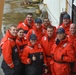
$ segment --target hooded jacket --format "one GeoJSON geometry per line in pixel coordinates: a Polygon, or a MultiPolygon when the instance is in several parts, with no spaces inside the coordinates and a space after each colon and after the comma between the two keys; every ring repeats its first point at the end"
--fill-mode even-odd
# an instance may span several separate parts
{"type": "Polygon", "coordinates": [[[71,20],[69,24],[66,25],[68,26],[65,26],[62,22],[62,26],[61,24],[58,28],[60,27],[64,28],[67,35],[69,35],[69,30],[71,24],[72,24],[71,20]]]}
{"type": "Polygon", "coordinates": [[[27,19],[25,19],[24,22],[20,22],[17,27],[18,28],[22,28],[23,29],[25,34],[27,34],[27,32],[31,29],[32,29],[33,24],[34,26],[34,22],[33,19],[30,26],[29,27],[27,19]]]}
{"type": "Polygon", "coordinates": [[[43,37],[44,33],[43,29],[42,28],[42,27],[38,29],[37,29],[35,25],[33,27],[33,29],[32,29],[27,33],[26,38],[29,40],[31,34],[36,34],[38,42],[40,42],[42,37],[43,37]]]}
{"type": "Polygon", "coordinates": [[[19,62],[19,57],[18,48],[15,41],[16,37],[12,36],[8,30],[4,38],[2,39],[1,44],[2,52],[3,56],[3,60],[2,67],[4,68],[8,67],[12,68],[16,65],[18,65],[20,61],[19,62]],[[5,63],[5,67],[4,65],[5,63]]]}

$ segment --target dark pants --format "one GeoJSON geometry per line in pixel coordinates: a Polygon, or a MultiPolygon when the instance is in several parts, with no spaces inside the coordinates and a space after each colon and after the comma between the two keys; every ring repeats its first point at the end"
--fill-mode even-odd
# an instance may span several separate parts
{"type": "Polygon", "coordinates": [[[20,75],[20,68],[17,66],[15,66],[15,67],[11,69],[12,68],[9,68],[3,69],[4,74],[7,75],[20,75]]]}
{"type": "Polygon", "coordinates": [[[21,65],[21,63],[18,64],[13,67],[15,68],[11,68],[8,66],[7,65],[3,60],[1,67],[3,69],[4,75],[20,75],[21,65]]]}
{"type": "Polygon", "coordinates": [[[25,75],[25,64],[21,63],[21,68],[20,75],[25,75]]]}
{"type": "Polygon", "coordinates": [[[25,71],[25,75],[42,75],[43,70],[41,66],[39,65],[26,65],[25,71]]]}

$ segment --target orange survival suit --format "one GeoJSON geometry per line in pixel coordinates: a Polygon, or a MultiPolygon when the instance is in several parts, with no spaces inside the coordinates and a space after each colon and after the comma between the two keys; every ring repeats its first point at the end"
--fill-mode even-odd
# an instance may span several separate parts
{"type": "Polygon", "coordinates": [[[53,35],[50,39],[48,36],[49,35],[46,35],[42,37],[41,44],[42,47],[46,57],[49,69],[50,73],[51,71],[51,67],[50,69],[51,65],[50,67],[51,55],[51,50],[53,45],[55,41],[55,37],[57,36],[53,35]]]}
{"type": "Polygon", "coordinates": [[[69,35],[69,30],[71,24],[72,24],[71,20],[69,24],[66,25],[68,26],[66,26],[62,23],[63,24],[58,27],[59,28],[61,27],[64,28],[67,35],[69,35]]]}
{"type": "Polygon", "coordinates": [[[76,75],[76,34],[74,35],[69,34],[68,37],[68,41],[73,44],[73,45],[75,49],[75,61],[72,65],[72,75],[76,75]]]}
{"type": "Polygon", "coordinates": [[[37,29],[35,25],[33,26],[33,30],[32,28],[27,34],[26,37],[29,41],[29,38],[31,34],[35,34],[37,37],[38,42],[40,42],[42,37],[43,37],[44,33],[43,29],[42,28],[42,27],[38,29],[37,29]]]}
{"type": "Polygon", "coordinates": [[[70,64],[69,63],[74,61],[74,48],[71,43],[68,42],[68,38],[63,39],[65,40],[60,41],[57,39],[55,44],[54,44],[52,48],[54,49],[51,51],[51,54],[53,58],[53,60],[51,60],[50,65],[51,63],[51,67],[52,75],[70,75],[71,73],[70,64]]]}
{"type": "Polygon", "coordinates": [[[20,58],[21,58],[24,48],[27,44],[27,39],[23,37],[21,38],[17,37],[16,39],[16,43],[19,48],[19,52],[20,58]]]}
{"type": "Polygon", "coordinates": [[[41,44],[37,44],[37,42],[33,47],[29,41],[28,44],[24,50],[22,57],[22,61],[25,65],[26,63],[26,69],[25,67],[26,74],[24,75],[42,75],[43,70],[43,66],[44,62],[46,62],[46,60],[44,60],[44,57],[43,50],[40,45],[41,44]],[[33,56],[37,57],[36,58],[36,60],[34,62],[32,59],[33,56]]]}
{"type": "Polygon", "coordinates": [[[4,38],[2,39],[1,44],[2,51],[3,57],[3,59],[1,67],[3,70],[5,74],[6,75],[10,75],[8,74],[13,75],[19,75],[20,69],[20,61],[19,57],[18,48],[15,41],[16,39],[16,37],[12,36],[8,30],[4,38]]]}
{"type": "Polygon", "coordinates": [[[32,20],[31,25],[28,25],[28,23],[26,19],[25,18],[24,22],[21,22],[19,23],[17,28],[22,28],[23,29],[25,34],[27,34],[27,33],[31,28],[32,30],[32,26],[34,25],[34,20],[32,20]]]}

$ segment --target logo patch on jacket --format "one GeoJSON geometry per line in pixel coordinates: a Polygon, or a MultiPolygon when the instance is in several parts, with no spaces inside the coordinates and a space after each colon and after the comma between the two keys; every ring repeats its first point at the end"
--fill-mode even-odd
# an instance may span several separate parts
{"type": "Polygon", "coordinates": [[[16,47],[15,52],[15,53],[19,51],[18,50],[16,47]]]}
{"type": "Polygon", "coordinates": [[[67,43],[66,43],[62,46],[65,47],[67,46],[67,43]]]}
{"type": "Polygon", "coordinates": [[[33,48],[29,46],[27,47],[30,48],[32,51],[33,48]]]}
{"type": "Polygon", "coordinates": [[[44,38],[45,42],[47,39],[46,35],[44,38]]]}

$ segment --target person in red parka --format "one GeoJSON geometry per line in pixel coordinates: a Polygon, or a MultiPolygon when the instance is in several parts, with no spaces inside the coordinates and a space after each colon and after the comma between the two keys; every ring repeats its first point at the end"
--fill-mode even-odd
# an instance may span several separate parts
{"type": "Polygon", "coordinates": [[[23,54],[24,46],[25,48],[27,44],[27,40],[25,36],[24,38],[24,30],[22,28],[18,28],[20,29],[17,29],[17,34],[16,43],[19,48],[19,54],[21,59],[22,52],[23,54]]]}
{"type": "Polygon", "coordinates": [[[32,13],[28,13],[26,19],[25,18],[24,22],[20,22],[17,27],[18,28],[22,28],[24,30],[25,36],[29,30],[32,29],[33,24],[34,26],[33,14],[32,13]]]}
{"type": "MultiPolygon", "coordinates": [[[[43,49],[47,59],[49,69],[50,69],[50,65],[51,57],[51,49],[55,41],[56,36],[54,32],[54,27],[49,25],[48,27],[47,25],[47,34],[46,35],[42,37],[41,41],[41,45],[43,49]]],[[[49,71],[51,72],[51,70],[49,71]]],[[[50,73],[50,74],[51,74],[52,73],[50,73]]]]}
{"type": "Polygon", "coordinates": [[[65,34],[65,30],[63,28],[59,28],[57,31],[57,37],[56,41],[52,47],[51,56],[52,56],[52,60],[50,61],[51,67],[51,69],[52,75],[71,75],[71,71],[70,64],[72,61],[73,63],[75,59],[74,48],[72,44],[68,42],[68,39],[65,34]]]}
{"type": "MultiPolygon", "coordinates": [[[[20,60],[22,55],[24,48],[24,46],[25,48],[27,44],[27,40],[28,39],[24,38],[24,30],[22,28],[18,28],[20,29],[17,29],[17,34],[16,43],[19,48],[19,54],[20,60]]],[[[21,70],[20,75],[25,75],[25,64],[21,63],[21,70]]]]}
{"type": "Polygon", "coordinates": [[[30,30],[29,31],[26,36],[26,37],[29,41],[29,38],[31,34],[35,34],[37,37],[37,41],[40,43],[42,36],[43,38],[44,32],[42,28],[42,20],[39,18],[38,17],[35,21],[35,23],[32,29],[30,30]]]}
{"type": "Polygon", "coordinates": [[[51,25],[51,24],[48,18],[44,18],[43,21],[42,27],[45,29],[47,29],[47,26],[50,25],[51,25]]]}
{"type": "Polygon", "coordinates": [[[76,24],[72,23],[70,26],[70,31],[68,37],[68,41],[73,44],[73,45],[75,49],[75,62],[74,62],[71,64],[72,68],[71,66],[72,70],[72,75],[76,75],[76,24]]]}
{"type": "Polygon", "coordinates": [[[21,66],[19,56],[18,48],[16,44],[16,40],[15,42],[17,34],[17,30],[16,26],[12,25],[12,27],[11,25],[5,36],[1,42],[1,45],[0,43],[2,51],[3,59],[1,66],[1,68],[2,68],[5,75],[19,75],[20,73],[20,67],[21,69],[20,64],[21,66]]]}
{"type": "Polygon", "coordinates": [[[45,67],[46,65],[46,60],[43,59],[45,59],[44,56],[43,50],[41,46],[39,46],[41,45],[37,43],[37,38],[35,34],[31,34],[30,37],[30,42],[29,40],[28,44],[24,50],[22,57],[22,62],[26,65],[25,72],[26,70],[25,75],[42,75],[43,71],[43,65],[45,61],[45,67]]]}
{"type": "MultiPolygon", "coordinates": [[[[42,25],[44,32],[45,30],[45,35],[47,31],[47,26],[50,26],[48,25],[52,26],[48,18],[44,18],[43,20],[43,24],[42,25]]],[[[57,27],[53,26],[54,28],[55,33],[56,32],[56,28],[57,27]]]]}
{"type": "Polygon", "coordinates": [[[65,14],[63,17],[63,22],[58,28],[62,27],[63,28],[64,28],[67,35],[69,34],[69,30],[70,26],[72,23],[70,19],[70,15],[69,14],[65,14]]]}

